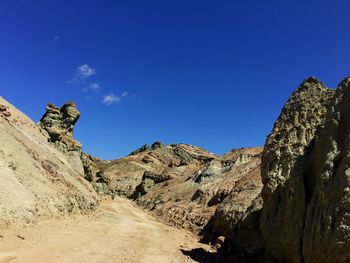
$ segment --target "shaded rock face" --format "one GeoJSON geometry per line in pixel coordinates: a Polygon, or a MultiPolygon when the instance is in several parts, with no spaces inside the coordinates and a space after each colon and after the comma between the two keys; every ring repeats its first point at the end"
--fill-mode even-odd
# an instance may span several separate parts
{"type": "Polygon", "coordinates": [[[267,140],[262,159],[263,198],[264,202],[261,219],[261,231],[269,260],[280,262],[350,262],[350,241],[349,190],[350,186],[349,175],[349,160],[350,152],[349,148],[350,126],[350,79],[346,78],[335,91],[325,88],[322,83],[314,79],[307,79],[295,92],[284,108],[267,140]]]}
{"type": "Polygon", "coordinates": [[[109,182],[108,180],[105,176],[103,172],[103,165],[101,168],[100,164],[103,162],[98,158],[94,157],[86,153],[82,152],[81,155],[81,159],[84,171],[84,175],[85,179],[89,181],[93,186],[97,193],[101,195],[109,195],[110,193],[109,186],[109,182]]]}

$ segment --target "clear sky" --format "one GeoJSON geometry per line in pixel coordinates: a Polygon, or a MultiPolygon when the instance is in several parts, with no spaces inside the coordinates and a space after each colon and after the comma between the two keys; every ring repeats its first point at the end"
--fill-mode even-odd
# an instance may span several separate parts
{"type": "Polygon", "coordinates": [[[303,79],[311,75],[315,76],[331,87],[335,87],[350,71],[350,39],[349,28],[350,0],[316,1],[301,0],[291,1],[248,0],[234,1],[176,0],[74,1],[50,0],[34,1],[2,0],[0,4],[0,94],[36,121],[40,119],[48,102],[60,105],[69,100],[75,100],[82,115],[76,127],[75,136],[84,146],[84,150],[94,155],[107,159],[123,156],[143,144],[159,140],[165,143],[186,143],[200,146],[215,153],[221,154],[234,148],[263,145],[266,137],[286,100],[303,79]]]}

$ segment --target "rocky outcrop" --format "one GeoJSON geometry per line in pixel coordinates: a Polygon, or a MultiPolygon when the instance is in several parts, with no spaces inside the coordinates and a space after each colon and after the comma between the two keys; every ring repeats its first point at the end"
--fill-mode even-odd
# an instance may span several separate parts
{"type": "Polygon", "coordinates": [[[295,91],[285,106],[266,142],[262,159],[262,177],[264,185],[263,194],[264,203],[261,220],[261,231],[269,260],[280,262],[349,262],[350,241],[349,190],[350,184],[348,178],[349,162],[348,158],[349,154],[350,116],[350,78],[345,79],[335,91],[327,89],[322,83],[313,78],[309,78],[295,91]]]}
{"type": "Polygon", "coordinates": [[[203,170],[199,170],[195,175],[193,179],[196,183],[200,183],[209,182],[214,178],[220,176],[221,174],[221,170],[222,166],[220,161],[216,160],[213,160],[208,163],[205,166],[203,170]]]}
{"type": "Polygon", "coordinates": [[[146,144],[135,150],[130,153],[129,156],[131,155],[135,155],[146,151],[149,150],[154,150],[161,147],[162,145],[162,143],[158,141],[155,142],[150,146],[146,144]]]}
{"type": "Polygon", "coordinates": [[[132,199],[136,199],[136,198],[146,194],[149,190],[149,189],[155,185],[169,180],[173,178],[172,177],[168,175],[164,174],[155,174],[151,172],[147,171],[145,171],[143,177],[142,176],[142,181],[140,185],[136,187],[135,191],[131,197],[132,199]]]}
{"type": "Polygon", "coordinates": [[[11,112],[9,111],[9,107],[6,105],[0,104],[0,113],[3,117],[7,118],[11,116],[11,112]]]}
{"type": "Polygon", "coordinates": [[[68,102],[60,108],[51,103],[47,105],[45,114],[44,114],[39,123],[40,127],[42,127],[47,133],[49,137],[49,141],[55,144],[55,146],[65,151],[81,150],[82,146],[80,143],[73,138],[73,132],[75,123],[79,120],[80,114],[74,102],[68,102]]]}
{"type": "Polygon", "coordinates": [[[59,217],[74,213],[89,213],[95,209],[99,202],[99,198],[89,183],[83,179],[83,175],[76,170],[67,159],[67,156],[47,142],[47,138],[41,133],[39,128],[26,116],[10,104],[0,97],[0,101],[2,112],[8,112],[9,114],[0,114],[0,166],[1,176],[0,199],[0,227],[4,227],[10,224],[28,224],[43,219],[59,217]]]}
{"type": "Polygon", "coordinates": [[[99,194],[108,194],[109,192],[107,179],[104,176],[100,166],[101,160],[90,155],[82,151],[82,146],[74,137],[74,127],[80,117],[80,113],[77,108],[75,102],[66,102],[60,109],[50,102],[47,106],[45,114],[43,115],[38,124],[42,132],[55,147],[65,154],[74,169],[78,171],[78,173],[83,174],[86,180],[90,182],[99,194]]]}

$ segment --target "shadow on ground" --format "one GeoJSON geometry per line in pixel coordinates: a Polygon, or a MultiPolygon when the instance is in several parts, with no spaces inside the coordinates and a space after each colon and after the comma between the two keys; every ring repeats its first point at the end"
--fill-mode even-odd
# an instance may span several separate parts
{"type": "Polygon", "coordinates": [[[202,248],[194,248],[196,249],[189,250],[185,250],[181,249],[181,252],[186,256],[190,257],[191,259],[201,263],[207,263],[222,262],[222,258],[220,253],[210,252],[207,251],[202,248]]]}

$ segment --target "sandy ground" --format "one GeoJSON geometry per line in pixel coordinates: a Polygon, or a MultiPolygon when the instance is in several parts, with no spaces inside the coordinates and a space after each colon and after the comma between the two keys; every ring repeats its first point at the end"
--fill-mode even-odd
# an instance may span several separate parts
{"type": "Polygon", "coordinates": [[[88,217],[82,217],[60,220],[50,220],[25,228],[14,228],[1,232],[0,241],[0,262],[118,262],[196,262],[183,254],[180,250],[202,249],[209,250],[210,248],[198,242],[195,236],[188,232],[161,224],[133,205],[130,201],[123,199],[117,199],[113,201],[104,201],[96,215],[88,217]]]}

